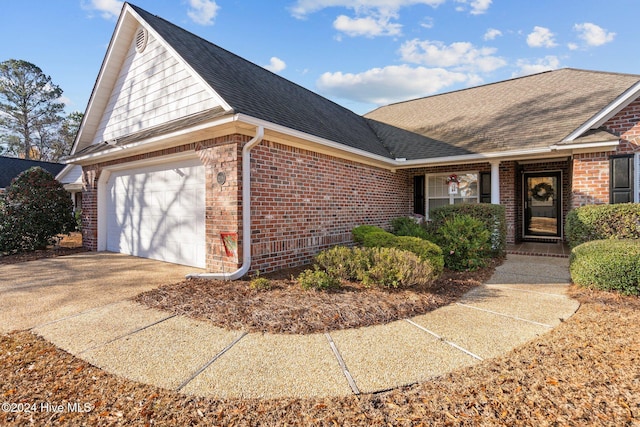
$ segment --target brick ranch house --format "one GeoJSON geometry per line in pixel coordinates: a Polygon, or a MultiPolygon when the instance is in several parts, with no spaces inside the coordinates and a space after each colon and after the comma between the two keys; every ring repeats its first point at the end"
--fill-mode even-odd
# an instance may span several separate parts
{"type": "Polygon", "coordinates": [[[638,154],[640,150],[640,76],[564,69],[385,106],[362,117],[133,5],[125,4],[98,76],[69,162],[82,170],[83,243],[91,250],[119,252],[205,268],[211,277],[238,277],[256,270],[263,272],[307,262],[320,249],[352,242],[351,229],[360,224],[387,226],[390,219],[415,213],[428,216],[431,209],[449,203],[492,203],[506,206],[509,241],[562,239],[565,216],[571,208],[586,204],[638,201],[638,154]],[[455,174],[458,185],[447,184],[455,174]]]}

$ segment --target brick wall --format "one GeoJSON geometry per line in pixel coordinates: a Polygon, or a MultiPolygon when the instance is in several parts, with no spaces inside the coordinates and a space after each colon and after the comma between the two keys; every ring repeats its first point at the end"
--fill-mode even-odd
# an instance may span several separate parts
{"type": "Polygon", "coordinates": [[[577,207],[589,204],[604,204],[609,203],[609,157],[613,154],[626,154],[640,152],[640,100],[636,100],[619,112],[602,126],[620,137],[620,143],[615,152],[604,152],[577,154],[573,156],[573,174],[572,207],[577,207]]]}
{"type": "Polygon", "coordinates": [[[351,229],[357,225],[370,224],[387,227],[390,219],[412,213],[412,183],[406,171],[392,172],[329,156],[266,141],[251,150],[252,197],[251,201],[252,221],[252,271],[268,272],[280,268],[308,263],[314,254],[323,249],[338,244],[352,244],[351,229]]]}

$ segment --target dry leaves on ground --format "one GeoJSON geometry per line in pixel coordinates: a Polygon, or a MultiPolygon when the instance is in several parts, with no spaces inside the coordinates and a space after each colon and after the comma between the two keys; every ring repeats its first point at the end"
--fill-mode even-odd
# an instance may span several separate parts
{"type": "Polygon", "coordinates": [[[446,270],[436,283],[435,290],[415,287],[399,290],[389,290],[365,287],[358,283],[347,283],[338,291],[308,291],[301,288],[291,276],[296,277],[300,269],[294,269],[271,275],[271,290],[255,290],[250,288],[250,282],[246,280],[234,281],[215,281],[199,279],[191,279],[158,288],[136,296],[134,300],[149,307],[212,322],[217,325],[228,329],[275,333],[304,334],[374,325],[419,315],[454,302],[470,289],[481,284],[491,276],[495,265],[471,272],[457,272],[446,270]]]}
{"type": "Polygon", "coordinates": [[[196,398],[126,380],[106,373],[70,355],[28,332],[17,332],[0,337],[0,394],[2,402],[37,404],[37,410],[33,413],[0,411],[0,425],[110,425],[321,425],[325,426],[374,425],[432,425],[436,426],[521,425],[585,425],[632,426],[640,423],[640,299],[601,292],[574,290],[582,305],[574,316],[549,333],[507,354],[420,384],[380,394],[326,399],[228,400],[196,398]],[[59,413],[40,410],[42,403],[54,405],[70,403],[90,403],[92,410],[86,413],[63,411],[59,413]]]}

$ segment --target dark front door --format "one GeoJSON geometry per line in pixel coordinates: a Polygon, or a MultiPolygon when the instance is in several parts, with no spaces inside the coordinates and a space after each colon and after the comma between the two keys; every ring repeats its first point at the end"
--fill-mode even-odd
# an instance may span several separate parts
{"type": "Polygon", "coordinates": [[[562,209],[561,197],[562,189],[560,172],[538,172],[534,173],[524,173],[523,178],[524,212],[524,238],[550,238],[561,237],[562,209]]]}

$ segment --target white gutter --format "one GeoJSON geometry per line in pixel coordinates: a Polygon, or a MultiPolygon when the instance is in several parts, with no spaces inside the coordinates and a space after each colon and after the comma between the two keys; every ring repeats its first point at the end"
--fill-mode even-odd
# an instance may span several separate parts
{"type": "Polygon", "coordinates": [[[243,257],[242,266],[237,270],[231,273],[198,273],[188,274],[186,278],[198,278],[220,280],[236,280],[242,277],[249,271],[251,264],[251,180],[250,150],[261,142],[264,136],[264,126],[258,126],[255,137],[245,144],[242,150],[242,228],[243,239],[242,241],[243,253],[243,257]]]}

